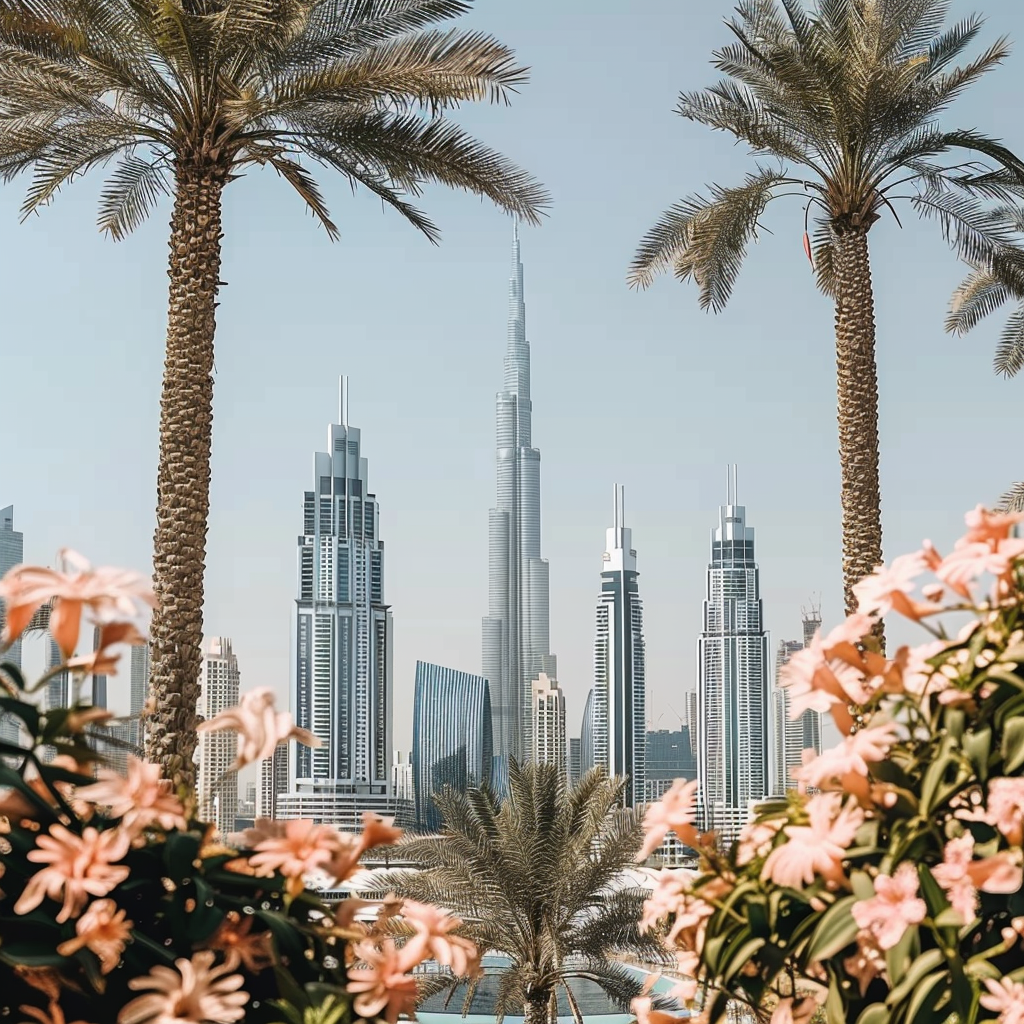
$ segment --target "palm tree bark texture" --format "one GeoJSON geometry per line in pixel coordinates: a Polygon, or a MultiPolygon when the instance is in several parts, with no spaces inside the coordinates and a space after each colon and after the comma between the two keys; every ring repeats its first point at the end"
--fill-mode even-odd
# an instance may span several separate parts
{"type": "Polygon", "coordinates": [[[216,303],[221,265],[221,203],[227,172],[215,164],[180,161],[175,166],[175,199],[171,225],[169,268],[169,309],[160,423],[160,448],[157,490],[157,522],[154,540],[155,591],[159,602],[151,627],[152,653],[150,683],[152,703],[146,722],[146,752],[148,760],[164,765],[164,774],[177,787],[194,788],[197,712],[200,684],[203,601],[213,413],[213,370],[216,303]]]}
{"type": "MultiPolygon", "coordinates": [[[[851,589],[856,581],[873,572],[882,562],[882,533],[880,511],[877,368],[875,358],[874,305],[866,226],[848,226],[833,225],[836,284],[835,318],[839,444],[841,479],[844,596],[847,614],[853,614],[858,604],[851,589]]],[[[879,620],[873,631],[881,650],[885,650],[883,622],[879,620]]]]}

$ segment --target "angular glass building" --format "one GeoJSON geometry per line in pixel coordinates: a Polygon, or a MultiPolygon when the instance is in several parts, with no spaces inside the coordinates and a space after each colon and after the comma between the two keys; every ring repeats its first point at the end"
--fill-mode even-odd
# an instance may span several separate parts
{"type": "Polygon", "coordinates": [[[417,662],[413,714],[413,740],[412,761],[415,816],[418,829],[434,832],[440,828],[441,820],[432,798],[434,794],[446,787],[464,791],[468,786],[490,784],[493,757],[492,712],[488,681],[482,677],[423,662],[417,662]]]}
{"type": "Polygon", "coordinates": [[[752,804],[768,795],[770,787],[768,636],[764,628],[753,529],[745,524],[745,508],[736,503],[736,467],[730,467],[727,503],[719,508],[719,524],[711,532],[711,558],[707,569],[702,631],[698,641],[698,718],[701,726],[698,759],[698,797],[702,829],[714,829],[724,843],[732,841],[748,818],[752,804]]]}
{"type": "Polygon", "coordinates": [[[488,613],[482,622],[482,674],[490,683],[493,714],[495,756],[526,761],[532,748],[532,708],[530,683],[542,672],[557,679],[556,660],[550,653],[548,562],[541,557],[540,488],[540,450],[532,446],[532,403],[530,395],[530,349],[526,334],[520,242],[516,226],[513,241],[507,347],[504,363],[504,388],[496,397],[497,436],[496,440],[497,506],[489,512],[489,562],[488,613]]]}
{"type": "Polygon", "coordinates": [[[601,591],[596,610],[592,736],[594,764],[604,767],[609,777],[626,777],[628,781],[625,797],[626,807],[643,804],[645,796],[646,722],[645,653],[642,605],[639,595],[636,551],[632,547],[631,530],[624,527],[623,487],[615,486],[613,527],[607,531],[601,578],[601,591]]]}
{"type": "MultiPolygon", "coordinates": [[[[311,488],[303,496],[302,532],[297,539],[297,592],[294,617],[292,709],[298,725],[313,732],[323,743],[318,749],[295,745],[288,762],[294,795],[314,795],[318,814],[340,813],[339,797],[389,797],[392,741],[392,618],[384,597],[384,546],[379,534],[379,511],[376,496],[369,491],[367,459],[361,455],[361,430],[349,425],[347,378],[341,378],[339,422],[329,425],[326,451],[315,453],[311,488]]],[[[303,815],[302,800],[274,801],[283,816],[303,815]]]]}

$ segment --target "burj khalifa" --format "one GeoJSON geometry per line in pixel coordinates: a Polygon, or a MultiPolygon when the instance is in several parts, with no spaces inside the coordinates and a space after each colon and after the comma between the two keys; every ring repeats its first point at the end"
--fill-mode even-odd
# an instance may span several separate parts
{"type": "Polygon", "coordinates": [[[509,301],[507,349],[504,361],[504,387],[496,396],[496,428],[497,503],[489,513],[489,610],[482,623],[482,671],[490,685],[495,759],[525,760],[531,748],[531,682],[542,672],[556,679],[556,661],[549,649],[549,563],[541,557],[540,476],[540,450],[531,444],[530,349],[526,336],[523,278],[518,225],[514,230],[509,301]]]}

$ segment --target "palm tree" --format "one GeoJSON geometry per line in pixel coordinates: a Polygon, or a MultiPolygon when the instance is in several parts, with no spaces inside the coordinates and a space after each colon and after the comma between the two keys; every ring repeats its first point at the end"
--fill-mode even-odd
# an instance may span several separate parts
{"type": "MultiPolygon", "coordinates": [[[[445,907],[465,921],[461,931],[483,950],[505,954],[511,963],[500,979],[494,1011],[499,1021],[525,1007],[526,1024],[543,1024],[553,1018],[557,990],[562,989],[578,1023],[581,1019],[570,982],[581,977],[594,981],[625,1009],[642,988],[631,971],[611,956],[629,954],[644,962],[665,962],[665,950],[656,934],[639,934],[638,923],[647,891],[635,887],[613,888],[624,869],[633,865],[642,840],[637,813],[621,807],[626,782],[592,770],[570,791],[563,772],[550,765],[510,763],[508,797],[501,802],[487,787],[443,791],[434,798],[443,821],[441,835],[403,839],[394,855],[422,866],[422,871],[396,870],[381,877],[379,886],[400,896],[445,907]]],[[[471,1002],[476,987],[470,982],[465,1007],[471,1002]]]]}
{"type": "Polygon", "coordinates": [[[974,59],[958,66],[954,63],[978,35],[983,22],[974,15],[942,32],[949,0],[819,0],[811,12],[798,0],[743,0],[730,27],[738,41],[714,53],[714,65],[727,77],[704,91],[681,94],[677,113],[747,143],[752,154],[766,158],[737,186],[712,185],[709,196],[693,195],[669,209],[642,240],[631,265],[630,283],[646,287],[664,269],[699,286],[701,308],[720,311],[729,299],[749,243],[757,238],[765,208],[776,198],[796,196],[803,205],[804,246],[821,288],[835,303],[844,586],[847,612],[855,609],[852,587],[882,562],[874,308],[868,242],[871,225],[903,199],[921,216],[937,221],[945,239],[963,260],[980,260],[1006,240],[1006,231],[989,217],[982,200],[1012,201],[1013,183],[1024,179],[1024,165],[998,141],[974,131],[941,129],[937,117],[960,94],[1008,55],[1007,41],[999,40],[974,59]],[[991,161],[991,166],[957,156],[958,151],[972,151],[991,161]],[[806,227],[812,210],[815,216],[813,249],[806,227]]]}
{"type": "MultiPolygon", "coordinates": [[[[976,265],[954,293],[946,323],[948,332],[961,336],[974,328],[987,316],[1006,303],[1016,304],[1002,330],[994,361],[994,371],[1008,378],[1015,376],[1024,366],[1024,252],[1019,245],[1005,245],[990,255],[987,260],[976,265]]],[[[1018,243],[1024,233],[1024,216],[1017,208],[1007,207],[993,213],[1006,231],[1015,235],[1018,243]]],[[[1024,512],[1024,482],[1018,482],[1003,494],[998,504],[1000,510],[1008,512],[1024,512]]]]}
{"type": "Polygon", "coordinates": [[[25,216],[47,204],[65,183],[98,165],[114,163],[100,200],[99,228],[118,240],[138,226],[163,193],[173,195],[169,262],[170,292],[161,411],[154,564],[159,607],[154,617],[151,688],[156,707],[147,724],[147,752],[175,782],[192,787],[209,498],[215,316],[220,281],[223,189],[250,165],[270,167],[289,184],[333,239],[338,234],[310,165],[336,170],[353,186],[368,189],[436,244],[439,230],[411,201],[428,181],[474,192],[534,224],[548,199],[529,175],[459,129],[443,113],[465,101],[506,102],[528,75],[508,48],[486,34],[429,27],[468,12],[473,0],[0,0],[0,171],[9,178],[28,168],[33,172],[23,210],[25,216]]]}

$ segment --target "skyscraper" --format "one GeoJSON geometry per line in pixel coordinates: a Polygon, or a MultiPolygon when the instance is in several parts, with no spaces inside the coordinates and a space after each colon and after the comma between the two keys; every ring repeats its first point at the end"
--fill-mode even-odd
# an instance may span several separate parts
{"type": "Polygon", "coordinates": [[[132,647],[130,659],[130,684],[129,713],[131,717],[129,732],[130,741],[137,747],[142,747],[144,743],[144,731],[141,715],[149,693],[151,650],[149,642],[132,647]]]}
{"type": "Polygon", "coordinates": [[[361,454],[361,431],[349,425],[348,379],[341,378],[339,423],[328,426],[327,451],[314,454],[313,489],[304,493],[303,532],[298,538],[298,587],[294,625],[293,707],[297,723],[313,732],[323,743],[319,748],[295,747],[292,766],[297,791],[327,789],[340,794],[389,795],[392,721],[392,618],[384,599],[384,546],[379,536],[379,510],[375,495],[369,492],[367,460],[361,454]]]}
{"type": "Polygon", "coordinates": [[[690,729],[682,724],[678,730],[655,730],[646,732],[645,789],[645,802],[650,803],[659,799],[677,779],[695,779],[696,769],[690,738],[690,729]]]}
{"type": "Polygon", "coordinates": [[[571,737],[568,740],[568,776],[570,785],[575,786],[580,780],[582,773],[582,759],[581,738],[571,737]]]}
{"type": "Polygon", "coordinates": [[[546,673],[540,673],[538,678],[531,682],[532,710],[532,744],[529,758],[536,763],[556,765],[564,774],[568,772],[565,719],[565,696],[555,680],[549,678],[546,673]]]}
{"type": "Polygon", "coordinates": [[[458,790],[490,782],[493,756],[492,716],[488,681],[482,677],[423,662],[417,662],[413,714],[413,739],[412,762],[416,820],[419,828],[436,832],[442,821],[431,797],[446,786],[458,790]]]}
{"type": "Polygon", "coordinates": [[[526,337],[523,274],[517,225],[514,231],[509,302],[507,349],[504,364],[504,388],[497,396],[496,424],[497,502],[489,514],[489,589],[488,612],[482,623],[482,666],[491,688],[495,757],[526,758],[531,748],[530,682],[542,672],[557,678],[555,657],[550,654],[548,562],[541,557],[540,488],[540,450],[531,445],[530,348],[526,337]]]}
{"type": "Polygon", "coordinates": [[[270,818],[277,818],[277,801],[280,794],[288,793],[289,785],[289,750],[287,744],[279,744],[271,757],[260,763],[260,785],[257,798],[257,817],[270,818]]]}
{"type": "MultiPolygon", "coordinates": [[[[14,530],[14,506],[10,505],[0,510],[0,577],[24,561],[23,533],[14,530]]],[[[0,717],[0,738],[8,742],[17,742],[19,731],[17,720],[5,714],[0,717]]],[[[6,651],[0,652],[0,661],[8,661],[20,669],[22,662],[22,644],[18,639],[6,651]]],[[[0,602],[0,631],[4,626],[5,614],[3,602],[0,602]]]]}
{"type": "Polygon", "coordinates": [[[752,803],[767,796],[769,788],[769,737],[768,636],[764,629],[753,529],[745,525],[745,508],[737,504],[735,467],[730,467],[726,504],[719,508],[719,525],[712,530],[710,562],[707,569],[702,632],[698,641],[698,712],[701,744],[698,759],[699,801],[703,829],[715,829],[723,841],[733,840],[746,820],[752,803]]]}
{"type": "MultiPolygon", "coordinates": [[[[108,681],[106,676],[93,673],[92,677],[91,694],[91,704],[96,707],[108,708],[108,681]]],[[[93,632],[93,652],[98,651],[101,637],[101,629],[97,624],[93,632]]]]}
{"type": "Polygon", "coordinates": [[[792,776],[792,771],[800,766],[803,748],[803,716],[795,722],[790,720],[790,697],[787,689],[778,685],[783,666],[787,664],[794,653],[803,647],[802,641],[784,640],[779,642],[776,656],[775,675],[775,686],[772,692],[772,738],[773,768],[772,793],[782,796],[788,788],[795,788],[797,782],[792,776]]]}
{"type": "Polygon", "coordinates": [[[631,530],[624,526],[624,497],[622,487],[615,485],[613,527],[607,531],[601,578],[601,592],[597,606],[594,656],[593,721],[594,763],[604,767],[610,776],[627,777],[626,806],[634,806],[644,801],[644,767],[646,752],[645,695],[645,651],[642,610],[637,581],[636,552],[632,547],[631,530]]]}
{"type": "MultiPolygon", "coordinates": [[[[198,753],[199,770],[198,779],[199,813],[203,821],[214,824],[222,836],[235,831],[235,822],[238,812],[238,772],[228,770],[237,757],[238,745],[237,734],[231,731],[201,732],[198,753]]],[[[238,662],[232,648],[232,640],[224,637],[206,637],[203,646],[201,681],[201,711],[206,721],[228,708],[237,706],[239,700],[240,676],[238,662]]]]}
{"type": "Polygon", "coordinates": [[[597,765],[595,746],[595,691],[592,687],[588,692],[581,724],[580,755],[581,767],[581,774],[585,774],[597,765]]]}

